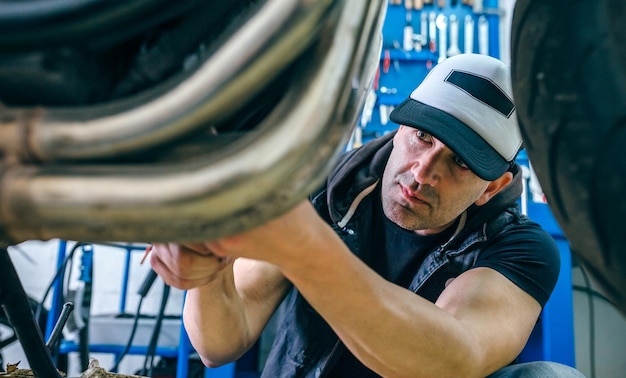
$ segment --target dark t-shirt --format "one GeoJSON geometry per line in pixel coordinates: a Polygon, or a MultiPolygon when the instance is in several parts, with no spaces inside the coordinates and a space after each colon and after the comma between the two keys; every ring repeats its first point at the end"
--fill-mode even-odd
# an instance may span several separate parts
{"type": "MultiPolygon", "coordinates": [[[[549,298],[553,274],[545,273],[559,267],[558,255],[544,254],[545,238],[550,236],[535,227],[522,227],[508,233],[500,239],[493,242],[496,247],[484,249],[479,255],[474,267],[489,267],[501,273],[537,300],[543,307],[549,298]]],[[[382,252],[372,258],[371,267],[384,278],[403,287],[408,287],[420,264],[424,261],[426,254],[447,241],[452,235],[456,227],[454,224],[441,234],[422,236],[402,228],[389,220],[378,205],[374,224],[377,230],[384,230],[375,241],[376,249],[382,252]]],[[[367,368],[346,349],[339,359],[329,377],[380,377],[375,373],[367,368]]]]}
{"type": "MultiPolygon", "coordinates": [[[[455,227],[450,227],[450,231],[434,235],[423,236],[402,228],[388,219],[384,214],[380,205],[376,212],[375,229],[385,231],[378,234],[381,236],[374,240],[376,248],[372,249],[384,252],[373,256],[371,266],[376,272],[389,281],[404,287],[408,286],[419,266],[425,258],[428,251],[432,251],[434,247],[440,245],[450,237],[455,227]]],[[[361,378],[374,377],[380,376],[364,366],[347,348],[342,354],[329,377],[357,377],[361,378]]]]}
{"type": "Polygon", "coordinates": [[[385,251],[374,257],[372,268],[383,277],[389,281],[404,287],[408,286],[419,266],[423,261],[428,253],[446,241],[451,235],[455,227],[450,227],[447,231],[439,234],[429,235],[419,235],[414,232],[402,228],[390,220],[383,214],[381,208],[377,221],[384,233],[376,242],[378,245],[376,250],[385,251]]]}

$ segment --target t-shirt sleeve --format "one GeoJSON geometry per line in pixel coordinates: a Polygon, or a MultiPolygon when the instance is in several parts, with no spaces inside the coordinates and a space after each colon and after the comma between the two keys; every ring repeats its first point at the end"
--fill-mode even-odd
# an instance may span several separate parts
{"type": "Polygon", "coordinates": [[[474,267],[489,267],[502,274],[537,300],[543,307],[548,300],[556,284],[560,269],[560,252],[552,236],[535,223],[529,223],[509,230],[496,237],[493,242],[479,256],[474,267]]]}

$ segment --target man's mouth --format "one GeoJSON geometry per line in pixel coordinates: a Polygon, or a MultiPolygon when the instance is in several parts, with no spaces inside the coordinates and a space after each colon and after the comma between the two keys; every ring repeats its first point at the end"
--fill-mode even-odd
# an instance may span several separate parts
{"type": "Polygon", "coordinates": [[[418,194],[417,194],[408,187],[401,184],[400,185],[401,192],[403,197],[412,203],[424,204],[428,204],[428,203],[423,197],[418,194]]]}

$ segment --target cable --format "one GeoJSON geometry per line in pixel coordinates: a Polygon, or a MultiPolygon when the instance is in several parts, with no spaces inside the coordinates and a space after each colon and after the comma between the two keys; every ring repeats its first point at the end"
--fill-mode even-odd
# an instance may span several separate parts
{"type": "Polygon", "coordinates": [[[606,296],[598,291],[593,289],[591,289],[585,286],[577,285],[574,284],[573,287],[574,290],[577,291],[591,295],[596,298],[602,299],[604,301],[608,304],[614,307],[617,307],[616,303],[606,296]]]}
{"type": "Polygon", "coordinates": [[[14,26],[18,24],[27,24],[32,26],[43,19],[56,19],[70,16],[74,13],[84,12],[99,3],[103,3],[103,0],[44,0],[46,1],[28,0],[30,1],[11,2],[3,4],[3,11],[0,16],[0,23],[14,26]]]}
{"type": "Polygon", "coordinates": [[[580,270],[587,290],[587,294],[589,311],[589,344],[590,364],[591,378],[595,378],[596,367],[595,356],[595,310],[593,300],[593,290],[591,286],[589,278],[582,264],[579,264],[580,270]]]}
{"type": "Polygon", "coordinates": [[[154,270],[150,269],[147,276],[141,286],[137,293],[139,295],[142,297],[145,297],[154,283],[158,275],[157,274],[154,270]]]}
{"type": "Polygon", "coordinates": [[[153,285],[157,277],[155,270],[150,269],[147,276],[141,286],[137,293],[139,296],[139,300],[135,315],[133,324],[129,338],[125,347],[121,354],[117,358],[113,367],[109,371],[116,373],[122,360],[128,353],[131,347],[138,327],[138,323],[141,316],[141,309],[144,299],[147,295],[150,289],[153,285]]]}
{"type": "Polygon", "coordinates": [[[156,350],[162,324],[164,318],[165,308],[168,300],[170,289],[170,285],[164,284],[160,308],[157,316],[152,334],[152,336],[147,349],[146,356],[141,374],[146,374],[149,376],[153,376],[154,361],[154,357],[156,353],[156,350]],[[148,370],[147,366],[150,366],[149,370],[148,370]]]}
{"type": "MultiPolygon", "coordinates": [[[[77,242],[73,247],[70,252],[65,258],[60,267],[55,274],[49,285],[44,293],[43,297],[39,302],[36,309],[35,314],[35,318],[39,319],[42,309],[43,311],[45,301],[60,275],[65,273],[67,265],[71,261],[74,254],[80,247],[86,244],[82,242],[77,242]]],[[[62,285],[62,290],[65,285],[62,285]]]]}
{"type": "Polygon", "coordinates": [[[141,309],[145,296],[140,296],[137,307],[135,315],[133,324],[129,338],[125,347],[121,354],[119,354],[117,358],[113,367],[109,371],[113,373],[116,373],[123,358],[127,355],[132,345],[138,326],[138,322],[140,317],[141,309]]]}

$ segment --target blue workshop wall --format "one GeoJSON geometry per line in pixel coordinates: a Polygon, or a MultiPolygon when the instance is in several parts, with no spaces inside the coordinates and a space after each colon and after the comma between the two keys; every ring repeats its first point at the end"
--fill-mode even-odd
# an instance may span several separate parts
{"type": "MultiPolygon", "coordinates": [[[[398,126],[388,121],[388,115],[393,108],[403,101],[437,63],[448,56],[456,46],[456,52],[466,52],[481,53],[500,58],[500,11],[496,0],[486,1],[432,0],[424,2],[420,9],[416,9],[414,5],[407,9],[406,2],[390,1],[383,27],[383,44],[379,67],[373,87],[368,96],[360,121],[354,146],[380,136],[398,126]],[[453,32],[455,22],[458,33],[453,32]]],[[[408,1],[412,4],[421,3],[408,1]]]]}

